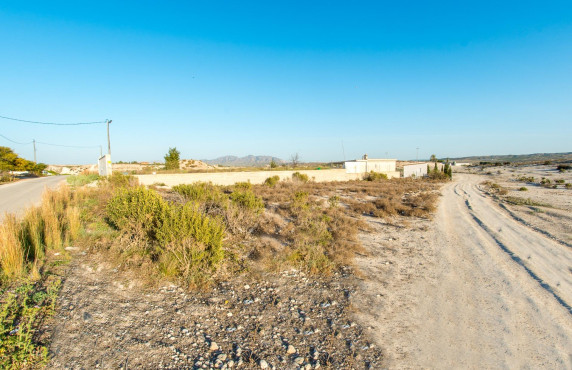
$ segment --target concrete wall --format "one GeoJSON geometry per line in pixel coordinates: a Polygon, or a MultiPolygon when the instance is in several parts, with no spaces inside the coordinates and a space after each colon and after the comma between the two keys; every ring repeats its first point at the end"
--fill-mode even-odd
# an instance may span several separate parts
{"type": "MultiPolygon", "coordinates": [[[[238,182],[246,182],[250,181],[253,184],[262,184],[268,177],[279,176],[281,180],[291,180],[293,172],[298,172],[308,175],[309,179],[318,182],[361,180],[364,174],[348,174],[345,169],[333,169],[329,170],[314,170],[292,171],[269,171],[235,172],[202,173],[180,174],[136,175],[141,185],[151,185],[155,183],[163,183],[168,186],[172,186],[180,184],[188,184],[196,182],[211,182],[217,185],[232,185],[238,182]]],[[[400,177],[399,172],[388,172],[388,178],[400,177]]]]}
{"type": "Polygon", "coordinates": [[[347,173],[364,173],[373,171],[383,173],[396,171],[396,159],[368,159],[366,160],[362,160],[348,161],[343,164],[345,168],[347,173]]]}
{"type": "Polygon", "coordinates": [[[420,164],[416,164],[403,166],[403,177],[422,177],[426,175],[427,175],[427,163],[422,163],[420,164]]]}

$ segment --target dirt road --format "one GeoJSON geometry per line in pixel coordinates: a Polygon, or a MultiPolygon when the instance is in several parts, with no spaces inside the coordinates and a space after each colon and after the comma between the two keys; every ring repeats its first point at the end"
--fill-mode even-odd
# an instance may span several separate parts
{"type": "MultiPolygon", "coordinates": [[[[367,242],[373,259],[359,261],[366,273],[375,273],[377,278],[363,284],[367,293],[356,300],[371,304],[377,302],[378,311],[363,317],[371,326],[380,344],[386,349],[389,368],[572,368],[572,249],[556,242],[513,219],[491,199],[478,190],[482,177],[471,175],[458,175],[456,181],[445,186],[442,191],[443,195],[435,220],[423,226],[433,228],[428,234],[412,232],[401,236],[398,229],[393,231],[394,238],[371,237],[367,242]],[[392,247],[387,240],[397,240],[392,247]]],[[[385,226],[379,225],[380,232],[392,232],[385,226]]]]}
{"type": "Polygon", "coordinates": [[[64,181],[65,177],[61,176],[52,176],[39,178],[23,180],[14,183],[6,184],[0,186],[0,222],[3,218],[5,212],[18,214],[28,207],[39,203],[41,199],[42,194],[46,188],[55,188],[64,181]]]}

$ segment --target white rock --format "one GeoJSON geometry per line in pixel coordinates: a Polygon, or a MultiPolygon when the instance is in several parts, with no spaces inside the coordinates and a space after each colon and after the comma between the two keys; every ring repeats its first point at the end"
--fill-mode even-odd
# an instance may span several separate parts
{"type": "Polygon", "coordinates": [[[265,360],[261,360],[259,364],[261,368],[262,369],[266,369],[268,368],[268,364],[265,360]]]}
{"type": "Polygon", "coordinates": [[[287,349],[287,353],[290,354],[296,353],[296,350],[294,346],[292,345],[288,345],[287,349]]]}
{"type": "Polygon", "coordinates": [[[217,343],[213,341],[210,344],[209,350],[211,351],[215,351],[219,349],[219,347],[217,343]]]}

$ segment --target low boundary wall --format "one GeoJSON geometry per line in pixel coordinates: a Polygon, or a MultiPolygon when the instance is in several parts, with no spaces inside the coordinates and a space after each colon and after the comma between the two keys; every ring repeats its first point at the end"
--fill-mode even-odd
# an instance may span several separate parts
{"type": "MultiPolygon", "coordinates": [[[[157,183],[162,183],[170,187],[181,184],[188,184],[196,182],[211,182],[216,185],[232,185],[238,182],[249,182],[253,184],[262,184],[268,177],[279,176],[281,180],[291,180],[293,172],[298,172],[308,175],[309,179],[318,182],[345,181],[362,179],[364,174],[348,174],[345,169],[332,169],[330,170],[312,170],[290,171],[263,171],[241,172],[225,172],[178,174],[134,175],[139,179],[139,183],[143,185],[151,185],[157,183]]],[[[400,177],[399,172],[387,172],[388,178],[400,177]]]]}

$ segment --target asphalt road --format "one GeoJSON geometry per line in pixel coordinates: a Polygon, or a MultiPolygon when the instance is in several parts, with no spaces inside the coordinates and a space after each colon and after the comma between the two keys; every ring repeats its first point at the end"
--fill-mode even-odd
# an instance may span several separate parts
{"type": "Polygon", "coordinates": [[[42,194],[46,188],[56,188],[64,181],[65,177],[61,176],[51,176],[47,177],[23,180],[13,183],[0,185],[0,222],[4,217],[5,213],[12,213],[21,214],[26,208],[40,203],[42,194]]]}

